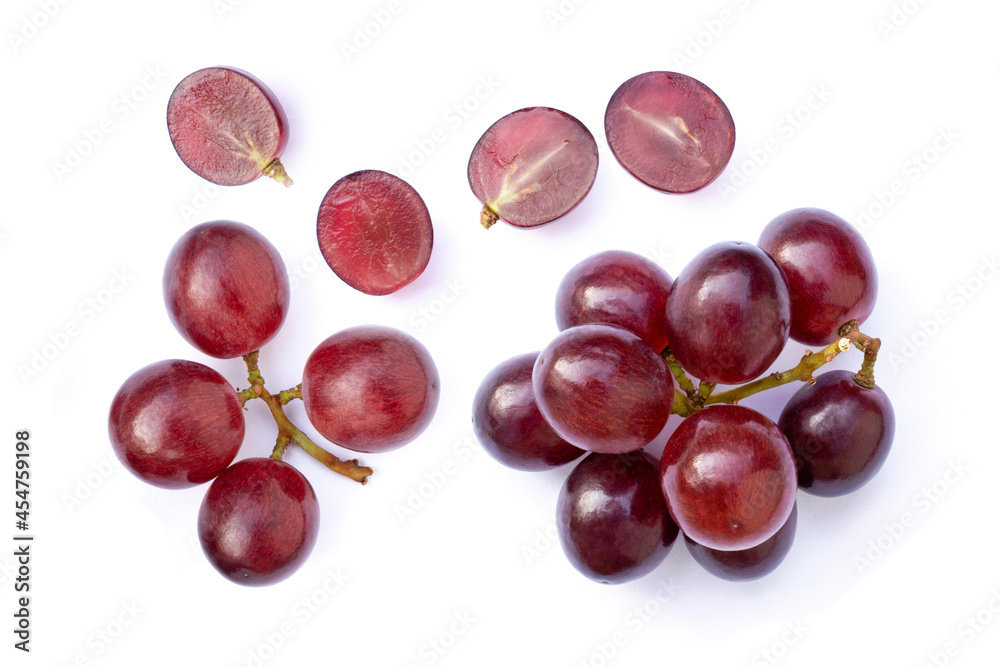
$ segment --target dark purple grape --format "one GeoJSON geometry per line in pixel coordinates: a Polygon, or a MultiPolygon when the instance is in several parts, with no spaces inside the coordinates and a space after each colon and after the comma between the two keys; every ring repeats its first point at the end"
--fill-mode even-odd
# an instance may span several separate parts
{"type": "Polygon", "coordinates": [[[256,230],[239,222],[215,221],[196,225],[179,239],[168,256],[163,279],[163,294],[171,321],[184,338],[203,353],[216,358],[236,358],[257,350],[277,334],[288,312],[290,291],[287,273],[278,251],[256,230]]]}
{"type": "Polygon", "coordinates": [[[788,439],[796,459],[799,487],[814,495],[831,497],[847,494],[863,486],[879,471],[889,454],[894,434],[895,421],[893,408],[887,396],[880,388],[866,389],[856,383],[851,372],[843,370],[831,370],[818,375],[815,384],[804,384],[790,399],[779,417],[778,426],[788,439]]]}
{"type": "Polygon", "coordinates": [[[397,291],[419,277],[429,262],[433,244],[433,230],[430,215],[421,197],[408,183],[393,175],[377,170],[363,170],[341,178],[329,189],[322,202],[318,213],[317,232],[319,246],[325,259],[336,275],[353,288],[370,295],[386,295],[397,291]]]}
{"type": "Polygon", "coordinates": [[[429,425],[438,404],[440,385],[437,369],[427,349],[413,337],[401,331],[385,326],[367,325],[349,328],[332,335],[315,348],[305,365],[302,387],[304,407],[310,422],[326,439],[351,450],[363,452],[381,452],[397,448],[413,440],[429,425]]]}
{"type": "Polygon", "coordinates": [[[610,148],[621,165],[637,179],[658,190],[675,193],[686,193],[700,189],[715,179],[728,163],[735,145],[735,126],[728,108],[712,90],[694,78],[674,72],[655,71],[638,75],[625,82],[615,91],[606,109],[605,130],[610,148]]]}
{"type": "Polygon", "coordinates": [[[793,507],[797,488],[795,464],[791,448],[782,433],[774,423],[756,411],[742,406],[720,404],[708,406],[683,421],[669,438],[661,457],[660,468],[663,490],[671,515],[682,531],[698,544],[724,551],[743,550],[756,546],[774,535],[786,521],[793,507]]]}
{"type": "Polygon", "coordinates": [[[751,581],[765,576],[776,569],[788,554],[794,541],[797,522],[797,506],[793,505],[792,511],[782,527],[772,536],[760,544],[745,550],[729,551],[722,551],[706,547],[697,543],[685,534],[685,542],[694,559],[710,573],[720,578],[731,581],[751,581]]]}
{"type": "Polygon", "coordinates": [[[609,250],[592,255],[576,265],[562,279],[556,295],[556,321],[560,331],[579,325],[602,323],[619,325],[637,334],[659,352],[667,346],[666,325],[664,315],[666,300],[672,281],[670,275],[655,263],[635,253],[617,250],[609,250]]]}
{"type": "Polygon", "coordinates": [[[878,280],[874,260],[864,239],[847,221],[823,209],[802,208],[786,212],[772,220],[764,229],[758,243],[781,267],[787,277],[791,302],[790,338],[807,345],[826,345],[836,340],[841,326],[851,320],[864,321],[873,310],[877,296],[878,280]]]}
{"type": "Polygon", "coordinates": [[[557,505],[557,530],[564,552],[574,567],[589,578],[599,582],[616,584],[636,579],[652,571],[668,554],[678,534],[678,528],[669,515],[660,487],[656,459],[643,451],[624,454],[590,454],[578,464],[567,478],[559,494],[557,505]]]}
{"type": "Polygon", "coordinates": [[[723,242],[711,246],[697,255],[676,277],[666,303],[666,327],[672,353],[686,370],[699,379],[712,383],[740,384],[757,378],[774,362],[787,342],[790,319],[789,295],[784,276],[773,260],[755,245],[737,242],[723,242]]]}
{"type": "Polygon", "coordinates": [[[288,122],[283,108],[268,87],[247,72],[232,67],[211,67],[194,72],[183,79],[172,92],[167,107],[167,124],[172,143],[182,161],[199,176],[219,185],[238,185],[250,182],[265,174],[288,186],[293,185],[279,160],[288,142],[288,122]]]}
{"type": "Polygon", "coordinates": [[[119,389],[112,402],[108,422],[109,437],[115,454],[128,470],[144,481],[163,488],[184,488],[204,483],[216,477],[234,460],[242,443],[245,430],[243,411],[233,387],[215,370],[196,362],[181,360],[166,360],[149,365],[132,374],[119,389]]]}
{"type": "Polygon", "coordinates": [[[594,182],[598,165],[597,145],[590,131],[576,118],[564,112],[546,107],[530,107],[510,113],[493,124],[482,136],[473,149],[468,166],[468,179],[473,193],[484,205],[480,221],[487,229],[499,219],[515,227],[530,228],[548,223],[566,214],[585,197],[594,182]]]}
{"type": "Polygon", "coordinates": [[[562,439],[541,416],[535,401],[532,385],[532,372],[538,353],[533,351],[507,360],[493,369],[481,383],[473,401],[473,427],[478,440],[488,453],[506,466],[519,470],[532,471],[549,469],[563,465],[582,456],[585,452],[562,439]]]}
{"type": "Polygon", "coordinates": [[[663,429],[672,409],[674,381],[660,354],[634,333],[615,325],[591,324],[571,328],[559,333],[539,354],[533,370],[534,394],[541,414],[557,433],[570,443],[587,451],[616,454],[634,451],[651,442],[663,429]]]}
{"type": "Polygon", "coordinates": [[[241,585],[260,586],[276,583],[288,577],[300,567],[313,549],[318,535],[319,507],[312,486],[302,474],[289,464],[269,458],[251,458],[239,461],[228,468],[212,482],[202,502],[198,517],[198,533],[203,550],[211,564],[226,578],[241,585]]]}

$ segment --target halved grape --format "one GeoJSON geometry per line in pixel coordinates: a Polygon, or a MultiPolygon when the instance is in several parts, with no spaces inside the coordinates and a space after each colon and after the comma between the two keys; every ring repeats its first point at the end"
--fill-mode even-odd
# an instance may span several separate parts
{"type": "Polygon", "coordinates": [[[557,501],[557,530],[564,552],[575,568],[589,578],[602,583],[618,584],[639,578],[653,570],[668,554],[678,534],[678,528],[669,515],[659,484],[656,459],[644,451],[618,455],[590,454],[577,465],[565,481],[557,501]]]}
{"type": "Polygon", "coordinates": [[[815,384],[804,384],[789,400],[778,419],[778,426],[788,439],[796,458],[799,486],[808,493],[829,497],[847,494],[863,486],[880,470],[888,456],[894,436],[895,418],[891,403],[881,388],[866,389],[853,380],[853,373],[843,370],[831,370],[818,375],[815,384]]]}
{"type": "Polygon", "coordinates": [[[482,136],[473,149],[468,166],[468,179],[474,195],[484,204],[481,216],[481,223],[488,229],[499,219],[515,227],[526,228],[540,226],[563,216],[579,203],[589,191],[594,181],[598,165],[597,145],[590,131],[576,118],[564,112],[546,107],[530,107],[513,112],[494,123],[482,136]]]}
{"type": "Polygon", "coordinates": [[[300,567],[311,552],[318,536],[319,506],[312,486],[299,471],[287,463],[269,458],[250,458],[239,461],[228,468],[212,482],[202,502],[198,516],[198,534],[203,550],[211,564],[226,578],[236,583],[249,586],[271,585],[287,578],[300,567]]]}
{"type": "Polygon", "coordinates": [[[618,250],[609,250],[592,255],[571,268],[559,285],[556,297],[556,321],[560,330],[583,324],[604,323],[622,326],[637,334],[659,352],[667,346],[665,314],[666,299],[672,283],[670,275],[657,264],[635,253],[618,250]]]}
{"type": "Polygon", "coordinates": [[[233,387],[216,371],[200,363],[183,360],[167,360],[151,364],[135,372],[124,382],[113,399],[108,420],[109,436],[113,450],[126,469],[148,483],[165,488],[186,488],[212,480],[233,461],[241,446],[245,431],[243,411],[233,387]]]}
{"type": "Polygon", "coordinates": [[[768,539],[783,526],[793,508],[797,487],[795,463],[790,445],[776,425],[758,412],[742,406],[718,404],[708,406],[684,420],[670,437],[661,456],[660,469],[663,490],[671,515],[682,531],[693,540],[709,548],[726,551],[750,549],[768,539]]]}
{"type": "Polygon", "coordinates": [[[416,438],[429,424],[438,405],[440,385],[437,369],[426,347],[410,335],[387,326],[364,325],[349,328],[332,335],[318,345],[306,361],[302,383],[302,395],[305,411],[311,423],[328,440],[354,451],[381,452],[401,447],[416,438]]]}
{"type": "Polygon", "coordinates": [[[385,295],[397,291],[417,278],[427,266],[433,246],[433,229],[428,210],[419,194],[407,183],[396,176],[377,170],[362,170],[341,178],[328,190],[318,212],[317,235],[322,254],[337,276],[356,289],[370,295],[385,295]]]}
{"type": "Polygon", "coordinates": [[[288,186],[293,185],[279,159],[288,142],[287,119],[284,110],[272,92],[260,81],[245,71],[229,67],[210,67],[192,73],[177,84],[168,101],[167,114],[168,129],[172,143],[182,161],[199,176],[219,185],[238,185],[250,182],[265,174],[288,186]]]}
{"type": "Polygon", "coordinates": [[[715,383],[738,384],[757,378],[775,361],[788,339],[790,312],[788,289],[782,271],[767,254],[751,243],[723,242],[711,246],[697,255],[676,278],[666,302],[666,327],[671,351],[685,369],[699,379],[715,383]]]}
{"type": "Polygon", "coordinates": [[[704,187],[720,174],[730,159],[735,145],[735,126],[729,110],[719,97],[705,85],[692,77],[674,72],[654,71],[638,75],[624,82],[611,97],[605,115],[605,129],[609,145],[618,162],[637,179],[658,190],[675,193],[688,193],[704,187]]]}
{"type": "Polygon", "coordinates": [[[780,214],[764,228],[758,243],[781,267],[787,277],[791,302],[790,338],[807,345],[826,345],[838,339],[840,327],[852,319],[863,322],[873,310],[877,295],[878,282],[876,266],[868,246],[858,231],[845,220],[828,211],[814,208],[799,208],[780,214]]]}
{"type": "Polygon", "coordinates": [[[288,312],[290,291],[286,268],[276,248],[256,230],[244,224],[228,221],[213,221],[195,226],[179,239],[168,256],[163,279],[163,291],[169,317],[184,338],[205,354],[218,358],[236,358],[257,350],[277,334],[288,312]]]}
{"type": "Polygon", "coordinates": [[[508,359],[493,369],[482,381],[473,401],[473,427],[478,440],[488,453],[503,464],[515,469],[530,471],[549,469],[560,466],[582,456],[585,452],[562,439],[543,418],[537,407],[532,386],[532,372],[538,353],[531,352],[508,359]]]}
{"type": "Polygon", "coordinates": [[[541,414],[557,433],[571,444],[592,452],[615,454],[634,451],[650,443],[662,431],[671,412],[674,392],[674,379],[660,354],[634,333],[616,325],[592,324],[574,327],[561,332],[539,354],[533,370],[534,394],[541,414]]]}
{"type": "Polygon", "coordinates": [[[776,569],[786,557],[794,541],[797,524],[797,507],[793,505],[792,511],[782,527],[772,536],[760,544],[748,549],[733,551],[721,551],[700,545],[685,534],[685,542],[694,559],[710,573],[720,578],[731,581],[751,581],[765,576],[776,569]]]}

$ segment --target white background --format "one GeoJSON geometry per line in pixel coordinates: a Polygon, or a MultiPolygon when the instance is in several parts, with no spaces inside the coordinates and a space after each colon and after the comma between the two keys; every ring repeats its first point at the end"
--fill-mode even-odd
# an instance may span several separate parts
{"type": "MultiPolygon", "coordinates": [[[[1000,458],[993,417],[998,237],[996,213],[997,5],[989,2],[724,0],[709,3],[376,1],[345,3],[185,0],[160,3],[7,0],[3,9],[0,257],[5,396],[1,412],[0,609],[3,664],[402,665],[987,665],[1000,653],[1000,573],[995,470],[1000,458]],[[602,588],[571,569],[554,539],[554,500],[569,468],[535,475],[505,469],[471,441],[470,401],[483,375],[505,358],[542,347],[554,335],[553,296],[562,273],[592,252],[617,247],[653,257],[674,276],[699,249],[721,240],[755,241],[769,219],[799,205],[827,208],[861,227],[880,268],[880,300],[864,330],[884,341],[876,376],[896,406],[897,436],[886,466],[869,486],[843,499],[799,496],[799,534],[783,567],[759,582],[733,585],[701,571],[680,543],[654,573],[634,583],[602,588]],[[173,243],[189,226],[216,218],[253,224],[280,249],[295,283],[287,323],[260,358],[272,391],[297,384],[305,358],[324,337],[351,324],[378,323],[404,328],[426,344],[438,364],[443,388],[437,418],[419,439],[397,452],[361,457],[377,471],[365,488],[330,473],[297,450],[285,457],[309,477],[320,499],[322,531],[310,560],[290,579],[266,589],[244,589],[219,577],[199,551],[194,523],[204,488],[170,492],[142,484],[113,460],[106,432],[107,407],[124,378],[148,363],[172,357],[202,360],[245,388],[242,362],[209,360],[185,344],[166,317],[159,288],[163,263],[173,243]],[[530,105],[550,105],[579,117],[598,140],[601,163],[592,192],[572,214],[537,231],[482,227],[464,172],[472,146],[489,124],[510,111],[530,105]],[[604,106],[621,81],[654,68],[680,70],[701,79],[726,101],[738,126],[734,159],[716,183],[695,194],[671,197],[641,185],[616,164],[603,135],[604,106]],[[214,188],[184,167],[169,144],[164,115],[170,90],[188,73],[211,64],[245,68],[271,86],[288,113],[291,136],[283,161],[296,183],[290,190],[266,179],[235,188],[214,188]],[[435,245],[429,268],[417,282],[390,297],[370,297],[351,290],[317,259],[314,216],[324,192],[340,177],[366,167],[404,176],[423,195],[435,224],[435,245]],[[14,433],[31,428],[33,559],[31,565],[32,653],[14,651],[14,433]]],[[[250,403],[243,457],[269,454],[275,429],[262,404],[250,403]]],[[[747,402],[775,419],[792,386],[747,402]]],[[[777,366],[793,366],[803,348],[791,343],[777,366]]],[[[834,365],[855,368],[861,355],[852,350],[834,365]]],[[[311,434],[300,404],[288,412],[311,434]]]]}

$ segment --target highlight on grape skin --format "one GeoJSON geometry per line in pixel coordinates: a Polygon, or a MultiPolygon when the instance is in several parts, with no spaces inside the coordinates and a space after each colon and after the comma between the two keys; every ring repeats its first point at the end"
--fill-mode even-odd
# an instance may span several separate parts
{"type": "Polygon", "coordinates": [[[370,295],[384,295],[396,292],[420,276],[428,264],[433,246],[433,227],[427,207],[415,189],[403,180],[391,174],[376,170],[363,170],[345,176],[332,185],[321,202],[317,222],[317,234],[319,246],[324,258],[336,275],[353,288],[370,295]]]}
{"type": "Polygon", "coordinates": [[[576,118],[564,112],[548,107],[529,107],[511,113],[494,123],[482,136],[473,149],[468,166],[468,179],[473,193],[484,204],[480,222],[489,229],[498,219],[518,228],[536,227],[550,222],[568,213],[586,196],[594,182],[598,165],[597,144],[589,130],[576,118]]]}
{"type": "Polygon", "coordinates": [[[624,82],[611,97],[605,113],[605,130],[610,149],[622,166],[638,180],[658,190],[674,193],[689,193],[702,188],[714,180],[727,165],[735,147],[735,125],[727,106],[709,87],[692,77],[674,72],[655,71],[638,75],[624,82]]]}
{"type": "Polygon", "coordinates": [[[288,122],[284,110],[270,89],[248,72],[233,67],[209,67],[190,74],[177,84],[170,97],[167,108],[167,124],[171,141],[181,160],[195,173],[213,183],[228,186],[246,184],[265,174],[289,187],[293,183],[279,160],[288,142],[288,122]]]}

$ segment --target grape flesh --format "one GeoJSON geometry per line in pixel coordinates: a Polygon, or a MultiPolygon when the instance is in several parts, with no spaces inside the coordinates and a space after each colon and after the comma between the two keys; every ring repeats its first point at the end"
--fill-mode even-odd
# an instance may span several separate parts
{"type": "Polygon", "coordinates": [[[567,478],[560,492],[557,503],[557,530],[563,550],[574,567],[590,579],[603,583],[617,584],[633,580],[647,574],[665,559],[678,535],[678,528],[671,518],[659,487],[656,458],[643,451],[619,455],[590,454],[578,464],[567,478]]]}
{"type": "Polygon", "coordinates": [[[601,324],[590,324],[570,328],[557,335],[539,354],[533,370],[534,393],[541,414],[559,435],[571,444],[588,451],[611,454],[632,452],[648,444],[662,431],[671,412],[674,389],[674,380],[660,354],[634,333],[618,326],[601,324]]]}
{"type": "Polygon", "coordinates": [[[874,260],[864,238],[848,222],[828,211],[814,208],[802,208],[789,211],[778,216],[764,228],[758,243],[781,267],[787,277],[791,302],[790,338],[807,345],[826,345],[838,339],[840,326],[853,319],[861,323],[870,315],[876,302],[878,281],[874,260]]]}
{"type": "Polygon", "coordinates": [[[179,239],[168,256],[163,279],[163,292],[169,318],[184,338],[203,353],[216,358],[236,358],[257,350],[277,334],[288,312],[290,293],[289,283],[285,266],[276,248],[254,229],[244,224],[228,221],[213,221],[195,226],[179,239]]]}
{"type": "Polygon", "coordinates": [[[198,517],[198,534],[204,552],[211,564],[226,578],[236,583],[249,586],[262,586],[276,583],[287,578],[300,567],[313,549],[318,535],[319,507],[313,488],[305,477],[289,464],[269,458],[250,458],[239,461],[228,468],[212,482],[202,502],[198,517]]]}
{"type": "Polygon", "coordinates": [[[660,467],[662,487],[671,515],[682,531],[693,540],[710,548],[726,551],[749,549],[765,541],[778,531],[791,513],[797,488],[795,463],[789,442],[775,424],[758,412],[742,406],[718,404],[708,406],[683,421],[670,437],[661,456],[660,467]]]}
{"type": "Polygon", "coordinates": [[[707,383],[740,384],[757,378],[777,359],[788,339],[790,320],[790,306],[788,288],[781,270],[767,254],[751,243],[725,242],[710,246],[697,255],[676,278],[666,302],[666,326],[671,352],[688,372],[707,383]]]}
{"type": "Polygon", "coordinates": [[[438,371],[426,347],[410,335],[389,327],[374,325],[365,325],[349,328],[332,335],[317,346],[307,360],[302,381],[302,395],[305,411],[311,423],[327,440],[352,450],[362,452],[381,452],[401,447],[416,438],[430,423],[438,405],[440,390],[438,371]]]}
{"type": "Polygon", "coordinates": [[[622,166],[638,180],[658,190],[674,193],[689,193],[704,187],[720,174],[730,159],[735,145],[735,126],[728,108],[712,90],[694,78],[674,72],[653,71],[638,75],[624,82],[614,93],[605,111],[605,131],[611,151],[622,166]]]}
{"type": "Polygon", "coordinates": [[[132,374],[123,384],[113,399],[108,420],[109,437],[115,454],[128,470],[144,481],[161,488],[185,488],[204,483],[216,477],[235,459],[246,433],[243,411],[233,387],[215,370],[196,362],[181,360],[167,360],[148,365],[132,374]]]}
{"type": "Polygon", "coordinates": [[[849,371],[831,370],[817,376],[815,384],[804,384],[790,399],[779,417],[778,426],[788,439],[796,459],[799,487],[804,491],[815,495],[828,497],[845,495],[865,485],[880,470],[888,456],[894,435],[895,417],[891,402],[879,386],[869,390],[857,384],[849,371]]]}
{"type": "Polygon", "coordinates": [[[637,334],[656,350],[661,351],[667,346],[665,314],[666,301],[672,282],[670,275],[655,263],[635,253],[610,249],[588,257],[569,270],[560,283],[556,297],[556,321],[560,331],[583,324],[603,323],[619,325],[637,334]]]}
{"type": "Polygon", "coordinates": [[[473,426],[476,437],[486,451],[494,458],[510,468],[528,471],[546,470],[563,465],[582,456],[585,452],[562,439],[543,418],[537,407],[532,386],[532,372],[538,353],[532,352],[514,357],[495,367],[483,380],[473,400],[473,426]]]}
{"type": "Polygon", "coordinates": [[[282,154],[288,142],[288,122],[284,110],[270,89],[249,73],[232,67],[210,67],[192,73],[177,84],[168,101],[167,122],[170,139],[181,160],[196,174],[216,184],[229,186],[248,183],[267,173],[289,187],[292,183],[283,169],[275,169],[275,163],[282,154]]]}
{"type": "Polygon", "coordinates": [[[429,262],[433,244],[433,228],[427,208],[419,194],[407,183],[396,176],[377,170],[364,170],[349,175],[337,181],[329,190],[322,201],[318,214],[317,231],[319,246],[325,259],[337,276],[356,289],[370,295],[386,295],[397,291],[420,276],[429,262]]]}
{"type": "Polygon", "coordinates": [[[493,124],[482,136],[473,149],[468,166],[468,179],[473,193],[484,204],[482,223],[487,228],[500,219],[514,227],[529,228],[546,224],[568,213],[585,197],[594,182],[598,165],[597,145],[590,131],[576,118],[564,112],[546,107],[530,107],[510,113],[493,124]]]}
{"type": "Polygon", "coordinates": [[[797,524],[797,509],[794,504],[792,511],[782,527],[772,536],[757,546],[742,550],[732,551],[722,551],[706,547],[695,542],[685,534],[685,542],[691,555],[702,567],[715,576],[730,581],[749,581],[761,578],[775,570],[786,557],[794,541],[797,524]]]}

